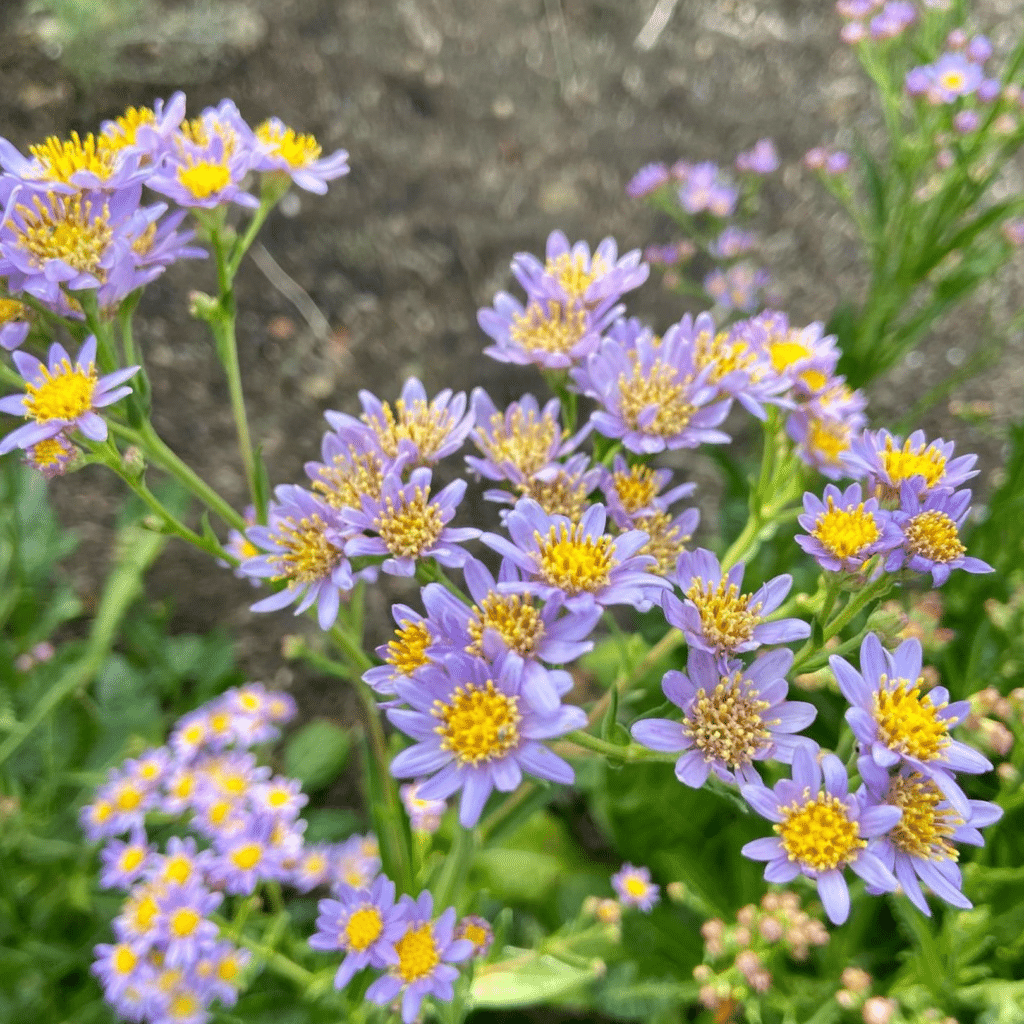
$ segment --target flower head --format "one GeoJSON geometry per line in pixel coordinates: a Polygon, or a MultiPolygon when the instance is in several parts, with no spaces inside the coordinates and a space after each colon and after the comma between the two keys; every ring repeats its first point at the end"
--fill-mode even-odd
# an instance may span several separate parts
{"type": "Polygon", "coordinates": [[[640,198],[652,193],[671,180],[671,175],[667,166],[663,163],[651,163],[640,168],[627,184],[625,190],[627,195],[633,198],[640,198]]]}
{"type": "Polygon", "coordinates": [[[879,509],[877,499],[862,500],[860,485],[855,483],[842,492],[832,484],[826,485],[823,501],[807,491],[803,498],[804,512],[797,521],[808,533],[795,538],[802,549],[813,556],[824,569],[833,572],[855,572],[871,557],[899,546],[902,541],[902,534],[887,512],[879,509]]]}
{"type": "Polygon", "coordinates": [[[888,831],[900,818],[900,809],[886,805],[878,805],[848,793],[847,771],[835,754],[822,754],[820,764],[812,749],[801,747],[793,756],[792,780],[782,779],[772,790],[759,783],[740,787],[742,795],[757,812],[774,823],[776,837],[755,840],[742,847],[742,854],[756,860],[767,861],[765,880],[783,884],[802,874],[814,879],[827,916],[835,925],[844,923],[849,913],[850,897],[843,871],[847,866],[879,891],[894,891],[899,883],[879,857],[868,848],[868,841],[888,831]]]}
{"type": "Polygon", "coordinates": [[[432,661],[428,651],[435,642],[438,625],[429,621],[420,613],[405,605],[397,603],[392,605],[391,613],[397,627],[391,640],[375,649],[376,653],[386,664],[369,669],[363,676],[364,681],[380,694],[394,694],[394,682],[400,678],[412,678],[415,672],[432,661]]]}
{"type": "Polygon", "coordinates": [[[622,904],[648,913],[660,898],[659,886],[651,880],[650,870],[646,867],[636,867],[627,862],[610,880],[622,904]]]}
{"type": "Polygon", "coordinates": [[[447,801],[438,799],[430,800],[419,797],[420,781],[400,786],[400,796],[404,807],[409,817],[412,830],[416,832],[435,833],[440,826],[442,817],[447,808],[447,801]]]}
{"type": "Polygon", "coordinates": [[[339,149],[326,158],[321,156],[322,148],[312,135],[298,133],[274,116],[254,129],[259,148],[254,159],[254,170],[269,172],[284,172],[301,188],[317,194],[326,194],[327,182],[347,174],[349,170],[347,150],[339,149]]]}

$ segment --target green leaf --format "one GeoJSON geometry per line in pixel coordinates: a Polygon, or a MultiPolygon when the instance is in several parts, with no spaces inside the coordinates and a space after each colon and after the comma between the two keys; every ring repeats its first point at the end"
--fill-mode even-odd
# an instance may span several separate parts
{"type": "Polygon", "coordinates": [[[548,897],[561,877],[570,872],[564,861],[553,855],[531,851],[493,848],[477,853],[474,864],[475,877],[479,880],[481,888],[486,888],[503,902],[541,902],[548,897]]]}
{"type": "Polygon", "coordinates": [[[285,748],[285,765],[288,774],[302,782],[304,791],[311,792],[327,787],[340,773],[348,760],[351,747],[351,738],[349,732],[325,720],[317,720],[308,724],[290,738],[285,748]]]}
{"type": "Polygon", "coordinates": [[[470,996],[474,1008],[506,1008],[531,1006],[551,1001],[582,986],[594,977],[594,972],[566,964],[550,956],[541,956],[531,960],[532,951],[506,947],[512,961],[522,957],[525,963],[513,969],[501,970],[501,964],[489,965],[486,973],[479,973],[473,980],[470,996]]]}

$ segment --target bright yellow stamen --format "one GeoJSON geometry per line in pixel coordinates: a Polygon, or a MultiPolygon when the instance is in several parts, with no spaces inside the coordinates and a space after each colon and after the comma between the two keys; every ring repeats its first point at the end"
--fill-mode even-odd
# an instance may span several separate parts
{"type": "Polygon", "coordinates": [[[249,714],[253,714],[259,711],[263,704],[262,698],[256,693],[249,691],[242,691],[237,696],[237,701],[242,710],[249,714]]]}
{"type": "Polygon", "coordinates": [[[79,171],[89,171],[105,182],[114,172],[116,152],[110,145],[106,136],[102,135],[97,138],[90,133],[83,139],[74,131],[69,140],[61,140],[53,136],[46,139],[43,143],[30,146],[29,151],[43,169],[39,177],[69,185],[73,176],[79,171]]]}
{"type": "Polygon", "coordinates": [[[551,462],[554,442],[564,435],[555,419],[550,416],[539,416],[531,410],[525,413],[520,407],[512,411],[507,426],[504,414],[498,413],[493,414],[489,423],[490,435],[481,427],[476,428],[474,436],[478,446],[496,464],[510,463],[528,478],[551,462]]]}
{"type": "Polygon", "coordinates": [[[345,926],[345,942],[348,947],[357,951],[362,951],[366,949],[377,940],[383,930],[383,921],[379,910],[373,906],[364,906],[351,914],[345,926]]]}
{"type": "Polygon", "coordinates": [[[637,517],[634,522],[634,528],[646,532],[649,537],[648,541],[637,553],[656,558],[655,564],[647,570],[661,576],[667,576],[674,570],[680,554],[687,550],[686,545],[693,535],[681,533],[679,525],[674,525],[668,512],[656,510],[649,515],[637,517]]]}
{"type": "Polygon", "coordinates": [[[958,852],[949,840],[964,820],[951,809],[938,806],[945,798],[934,782],[916,773],[909,776],[897,776],[891,780],[886,802],[902,809],[902,818],[887,836],[899,850],[913,856],[933,861],[958,860],[958,852]]]}
{"type": "Polygon", "coordinates": [[[67,443],[58,437],[38,441],[31,449],[31,459],[37,467],[48,467],[61,464],[68,455],[67,443]]]}
{"type": "Polygon", "coordinates": [[[932,445],[921,445],[914,449],[908,439],[900,449],[894,449],[892,438],[887,438],[885,450],[879,453],[882,465],[896,491],[902,482],[916,476],[922,476],[928,489],[933,488],[939,484],[945,474],[946,460],[940,449],[932,445]]]}
{"type": "Polygon", "coordinates": [[[250,870],[260,862],[263,856],[263,849],[258,843],[251,843],[242,846],[231,852],[230,857],[233,864],[241,870],[250,870]]]}
{"type": "Polygon", "coordinates": [[[692,739],[696,747],[702,751],[706,760],[720,760],[732,768],[748,764],[772,739],[763,713],[771,706],[768,702],[746,694],[741,684],[742,673],[737,672],[722,678],[710,695],[703,687],[697,691],[694,703],[682,723],[683,734],[692,739]]]}
{"type": "Polygon", "coordinates": [[[635,875],[628,875],[623,882],[623,886],[628,894],[635,898],[640,898],[646,895],[648,891],[648,884],[641,878],[635,875]]]}
{"type": "Polygon", "coordinates": [[[620,396],[620,414],[631,429],[662,437],[670,437],[684,430],[696,410],[686,399],[690,377],[681,378],[675,368],[656,358],[648,370],[642,367],[638,359],[634,358],[632,375],[620,374],[617,382],[620,396]],[[640,424],[640,415],[653,408],[655,412],[653,420],[640,424]]]}
{"type": "Polygon", "coordinates": [[[395,942],[395,951],[399,958],[395,970],[407,985],[430,974],[440,961],[440,954],[434,939],[431,925],[427,923],[417,928],[410,927],[400,939],[395,942]]]}
{"type": "Polygon", "coordinates": [[[948,722],[938,717],[938,712],[946,707],[945,703],[934,705],[930,695],[922,695],[923,677],[914,684],[904,679],[890,680],[884,674],[880,678],[880,689],[874,694],[874,716],[878,726],[880,740],[886,747],[903,755],[927,762],[939,757],[950,741],[948,734],[948,722]]]}
{"type": "Polygon", "coordinates": [[[431,634],[423,622],[405,619],[401,621],[393,639],[387,645],[386,662],[393,665],[399,675],[410,676],[417,669],[430,663],[426,650],[432,642],[431,634]]]}
{"type": "Polygon", "coordinates": [[[130,946],[126,944],[119,944],[111,959],[112,966],[120,974],[128,974],[133,971],[138,961],[138,958],[130,946]]]}
{"type": "Polygon", "coordinates": [[[144,933],[153,925],[159,914],[159,907],[153,896],[148,892],[144,892],[129,903],[129,908],[130,917],[137,932],[144,933]]]}
{"type": "Polygon", "coordinates": [[[329,576],[343,556],[343,552],[330,541],[326,534],[326,525],[319,515],[315,513],[296,522],[290,517],[282,517],[273,538],[281,552],[269,555],[269,560],[277,564],[281,571],[273,580],[287,579],[300,583],[317,582],[329,576]]]}
{"type": "Polygon", "coordinates": [[[101,823],[107,821],[113,813],[113,805],[109,802],[105,800],[97,800],[91,807],[90,816],[94,822],[101,823]]]}
{"type": "Polygon", "coordinates": [[[248,787],[248,780],[244,774],[235,772],[218,773],[218,782],[222,791],[234,796],[239,796],[243,794],[248,787]]]}
{"type": "Polygon", "coordinates": [[[819,871],[830,871],[854,860],[867,844],[859,835],[858,823],[850,819],[846,806],[840,799],[823,792],[811,801],[805,789],[805,802],[783,809],[784,821],[774,826],[789,859],[819,871]]]}
{"type": "Polygon", "coordinates": [[[589,505],[587,484],[583,478],[561,470],[552,479],[543,481],[535,479],[519,486],[520,495],[534,499],[548,515],[563,515],[575,522],[579,521],[589,505]]]}
{"type": "Polygon", "coordinates": [[[582,299],[593,282],[608,272],[607,262],[601,257],[596,255],[589,262],[583,253],[564,253],[552,259],[547,259],[545,266],[545,273],[555,277],[570,299],[582,299]]]}
{"type": "Polygon", "coordinates": [[[720,332],[713,336],[707,331],[702,331],[695,339],[693,356],[695,368],[699,371],[710,365],[712,368],[707,378],[709,383],[716,383],[732,372],[739,369],[748,369],[756,360],[756,355],[743,339],[731,340],[728,332],[720,332]]]}
{"type": "Polygon", "coordinates": [[[225,712],[215,712],[209,716],[208,720],[211,732],[215,734],[221,734],[227,731],[231,725],[231,717],[229,713],[225,712]]]}
{"type": "Polygon", "coordinates": [[[171,791],[172,795],[179,799],[186,799],[191,795],[194,790],[195,784],[195,777],[190,773],[182,773],[175,781],[172,786],[171,791]]]}
{"type": "Polygon", "coordinates": [[[270,146],[272,154],[283,158],[291,168],[305,167],[319,158],[322,151],[320,146],[312,134],[298,134],[294,130],[267,121],[257,127],[255,134],[260,141],[270,146]]]}
{"type": "Polygon", "coordinates": [[[123,812],[128,812],[136,809],[142,802],[144,795],[138,788],[128,783],[123,783],[117,788],[114,800],[117,809],[123,812]]]}
{"type": "Polygon", "coordinates": [[[167,1012],[171,1019],[178,1019],[182,1020],[191,1017],[201,1009],[202,1004],[195,994],[189,992],[179,992],[172,998],[167,1012]]]}
{"type": "Polygon", "coordinates": [[[395,401],[394,412],[388,403],[382,403],[383,420],[364,414],[361,418],[374,433],[384,454],[391,459],[398,454],[399,442],[405,439],[411,440],[421,454],[428,455],[438,449],[453,426],[453,418],[447,409],[440,410],[433,408],[425,401],[418,399],[407,405],[401,398],[395,401]]]}
{"type": "Polygon", "coordinates": [[[551,299],[546,308],[537,302],[531,302],[523,314],[513,313],[509,334],[513,341],[529,351],[540,351],[552,354],[568,354],[580,341],[586,332],[586,317],[583,309],[576,307],[566,307],[551,299]]]}
{"type": "Polygon", "coordinates": [[[239,962],[232,956],[227,956],[218,962],[216,972],[219,979],[228,982],[233,982],[239,973],[239,962]]]}
{"type": "Polygon", "coordinates": [[[109,128],[102,134],[101,138],[104,145],[115,151],[135,144],[139,127],[146,125],[154,125],[156,121],[155,113],[152,109],[144,107],[139,108],[128,107],[124,114],[114,119],[114,126],[109,128]]]}
{"type": "Polygon", "coordinates": [[[60,260],[79,272],[91,274],[101,281],[105,280],[105,271],[99,266],[113,238],[113,232],[108,222],[108,210],[104,207],[101,211],[94,207],[93,202],[78,195],[66,196],[48,192],[45,203],[39,195],[32,198],[33,207],[17,206],[24,222],[24,228],[14,227],[19,236],[18,245],[29,254],[34,265],[41,268],[50,260],[60,260]]]}
{"type": "Polygon", "coordinates": [[[864,511],[864,502],[860,503],[855,509],[837,509],[831,496],[828,496],[826,511],[818,516],[812,534],[827,550],[840,559],[847,559],[857,555],[869,546],[877,541],[881,533],[873,515],[864,511]]]}
{"type": "Polygon", "coordinates": [[[841,454],[850,448],[850,427],[840,419],[824,418],[812,418],[809,422],[806,443],[808,449],[821,455],[828,464],[839,466],[841,454]]]}
{"type": "Polygon", "coordinates": [[[28,311],[26,306],[18,300],[6,298],[0,298],[0,324],[5,324],[16,321],[22,321],[26,319],[28,311]]]}
{"type": "Polygon", "coordinates": [[[438,506],[429,502],[430,486],[422,488],[416,486],[413,498],[396,507],[390,498],[385,499],[385,507],[374,521],[373,525],[390,552],[399,557],[417,557],[434,543],[443,530],[442,512],[438,506]]]}
{"type": "Polygon", "coordinates": [[[187,937],[193,933],[203,919],[201,914],[192,908],[182,907],[173,912],[170,919],[170,929],[179,938],[187,937]]]}
{"type": "Polygon", "coordinates": [[[944,512],[932,510],[920,513],[909,520],[904,528],[907,547],[911,552],[938,563],[945,563],[953,561],[963,555],[966,549],[959,539],[956,523],[944,512]]]}
{"type": "Polygon", "coordinates": [[[483,636],[486,629],[494,629],[509,648],[527,659],[534,654],[545,633],[545,627],[539,611],[519,594],[499,594],[492,591],[485,596],[479,605],[474,607],[467,629],[473,641],[466,649],[468,653],[483,656],[483,636]]]}
{"type": "Polygon", "coordinates": [[[63,359],[52,371],[44,364],[40,364],[40,370],[43,380],[40,384],[26,383],[26,393],[23,403],[26,410],[26,419],[34,419],[40,423],[56,420],[73,421],[91,409],[98,379],[93,363],[84,369],[77,364],[73,366],[68,359],[63,359]]]}
{"type": "Polygon", "coordinates": [[[943,73],[939,80],[942,87],[946,90],[952,92],[960,92],[963,88],[965,81],[965,77],[962,71],[951,69],[943,73]]]}
{"type": "Polygon", "coordinates": [[[760,603],[750,606],[752,594],[740,594],[738,585],[730,583],[724,575],[717,585],[706,583],[700,578],[695,578],[686,593],[686,597],[694,603],[700,616],[703,633],[713,648],[723,651],[732,651],[751,639],[754,628],[761,622],[760,603]]]}
{"type": "Polygon", "coordinates": [[[469,682],[456,688],[448,704],[436,701],[431,713],[443,722],[435,729],[442,739],[442,748],[454,752],[459,763],[474,765],[501,757],[519,745],[520,739],[518,727],[521,717],[518,711],[518,699],[498,691],[489,679],[483,688],[469,682]]]}
{"type": "Polygon", "coordinates": [[[207,731],[206,725],[201,722],[197,721],[186,726],[181,735],[184,741],[190,745],[196,745],[200,743],[205,739],[207,731]]]}
{"type": "Polygon", "coordinates": [[[632,515],[650,504],[658,492],[659,483],[656,471],[644,465],[636,465],[625,472],[613,473],[613,485],[625,512],[632,515]]]}
{"type": "Polygon", "coordinates": [[[326,502],[336,508],[360,508],[362,496],[366,496],[374,500],[379,499],[383,477],[383,463],[380,457],[374,453],[361,453],[351,446],[346,454],[336,456],[331,466],[322,466],[318,472],[318,479],[313,482],[313,489],[321,494],[326,502]]]}
{"type": "Polygon", "coordinates": [[[180,183],[191,195],[198,199],[205,199],[227,187],[231,182],[231,172],[224,164],[207,161],[197,161],[179,169],[177,177],[180,183]]]}
{"type": "Polygon", "coordinates": [[[770,360],[773,368],[780,373],[796,363],[811,357],[812,350],[800,342],[793,340],[796,332],[792,332],[786,338],[769,344],[768,348],[770,360]]]}
{"type": "Polygon", "coordinates": [[[825,386],[828,379],[826,375],[820,371],[814,370],[808,370],[800,375],[800,379],[810,392],[817,392],[822,390],[825,386]]]}
{"type": "Polygon", "coordinates": [[[473,923],[468,923],[463,928],[462,933],[462,937],[468,940],[480,949],[486,945],[490,937],[488,930],[480,925],[473,923]]]}
{"type": "Polygon", "coordinates": [[[613,554],[611,537],[603,535],[595,539],[586,535],[579,524],[551,526],[547,539],[535,532],[538,545],[539,574],[549,584],[573,595],[585,592],[594,593],[609,585],[611,570],[618,564],[613,554]]]}
{"type": "Polygon", "coordinates": [[[278,808],[287,805],[291,800],[291,795],[287,790],[281,789],[272,789],[269,793],[267,799],[268,804],[272,807],[278,808]]]}
{"type": "Polygon", "coordinates": [[[146,851],[143,847],[132,846],[126,848],[122,853],[118,863],[121,870],[127,873],[134,872],[142,863],[146,856],[146,851]]]}
{"type": "Polygon", "coordinates": [[[185,883],[191,875],[193,870],[193,864],[190,858],[184,855],[178,854],[167,858],[162,870],[163,877],[168,881],[174,882],[180,885],[185,883]]]}
{"type": "Polygon", "coordinates": [[[232,809],[232,804],[227,801],[217,801],[209,806],[206,813],[209,821],[215,825],[220,825],[226,820],[232,809]]]}

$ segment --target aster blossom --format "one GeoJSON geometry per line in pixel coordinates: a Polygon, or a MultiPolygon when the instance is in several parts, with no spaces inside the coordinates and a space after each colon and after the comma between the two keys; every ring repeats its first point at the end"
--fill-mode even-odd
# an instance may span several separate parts
{"type": "Polygon", "coordinates": [[[547,514],[537,502],[525,497],[508,513],[504,524],[510,538],[490,533],[481,534],[482,542],[521,569],[525,579],[521,582],[507,581],[500,588],[509,593],[532,593],[547,601],[559,595],[567,610],[575,614],[614,604],[632,604],[647,608],[669,584],[652,574],[653,556],[637,554],[648,540],[648,535],[638,530],[625,531],[614,537],[606,533],[607,514],[602,504],[591,505],[576,524],[564,516],[547,514]]]}
{"type": "Polygon", "coordinates": [[[623,456],[617,453],[610,468],[604,470],[601,488],[606,500],[608,514],[620,529],[635,528],[637,519],[659,512],[666,512],[672,504],[682,498],[691,496],[696,491],[696,483],[679,484],[662,493],[665,486],[671,482],[673,474],[670,469],[654,469],[640,462],[631,466],[623,456]]]}
{"type": "Polygon", "coordinates": [[[950,730],[970,713],[969,701],[949,702],[949,692],[941,685],[923,693],[922,648],[918,639],[906,639],[893,653],[885,650],[875,633],[868,633],[861,646],[859,671],[838,655],[830,656],[829,663],[843,695],[851,705],[845,716],[862,750],[861,760],[887,769],[902,763],[934,782],[958,813],[965,817],[969,814],[969,803],[953,777],[952,772],[979,773],[991,770],[992,764],[972,747],[951,738],[950,730]]]}
{"type": "Polygon", "coordinates": [[[727,783],[757,783],[761,779],[752,761],[769,759],[791,764],[797,748],[814,742],[793,734],[813,723],[817,711],[810,703],[785,700],[788,687],[785,677],[794,660],[791,650],[773,650],[745,668],[738,660],[721,663],[706,651],[690,650],[686,674],[672,669],[662,679],[664,695],[684,712],[682,722],[655,718],[639,720],[631,728],[632,738],[652,750],[683,753],[674,766],[677,779],[694,789],[703,786],[712,770],[718,778],[727,783]]]}
{"type": "Polygon", "coordinates": [[[665,593],[661,600],[667,621],[683,632],[690,647],[713,654],[720,659],[755,649],[765,644],[781,644],[808,638],[811,626],[797,618],[768,621],[768,617],[781,605],[792,585],[792,577],[786,573],[775,577],[753,593],[743,593],[741,589],[745,566],[741,561],[724,573],[716,557],[706,548],[679,555],[674,581],[684,594],[683,602],[672,593],[665,593]]]}
{"type": "Polygon", "coordinates": [[[649,868],[643,866],[637,867],[628,862],[611,878],[611,884],[623,905],[641,910],[647,914],[660,899],[659,886],[652,881],[649,868]]]}
{"type": "Polygon", "coordinates": [[[347,174],[349,170],[347,150],[339,149],[325,158],[322,154],[322,147],[312,135],[299,133],[285,125],[279,118],[273,117],[256,126],[255,135],[259,145],[254,160],[254,169],[263,172],[285,172],[296,185],[307,191],[322,195],[327,192],[327,182],[347,174]]]}
{"type": "Polygon", "coordinates": [[[19,349],[11,355],[26,384],[25,393],[0,399],[0,411],[31,421],[9,433],[0,443],[0,455],[17,448],[28,449],[42,442],[76,430],[90,441],[103,442],[108,436],[107,424],[97,410],[113,404],[132,392],[124,383],[138,372],[138,366],[124,368],[99,377],[95,367],[97,342],[91,334],[83,344],[74,363],[65,348],[57,341],[51,345],[46,362],[19,349]]]}
{"type": "Polygon", "coordinates": [[[766,861],[765,880],[783,885],[802,874],[814,880],[827,916],[836,925],[846,922],[850,907],[850,895],[843,872],[848,867],[881,893],[895,890],[899,883],[877,854],[869,848],[869,841],[889,831],[900,819],[902,812],[898,807],[873,803],[862,796],[849,793],[846,768],[835,754],[824,753],[819,762],[813,750],[801,747],[794,753],[791,779],[780,780],[772,790],[760,783],[741,786],[741,794],[756,812],[774,823],[777,836],[750,841],[741,849],[744,855],[758,861],[766,861]]]}
{"type": "Polygon", "coordinates": [[[376,648],[375,652],[385,664],[366,670],[362,679],[377,692],[383,694],[394,694],[394,682],[400,678],[411,678],[418,669],[430,663],[431,658],[428,652],[437,639],[438,626],[413,608],[397,602],[391,606],[391,614],[396,626],[392,639],[376,648]]]}
{"type": "MultiPolygon", "coordinates": [[[[416,742],[393,759],[390,772],[397,778],[430,777],[419,786],[418,795],[425,799],[443,799],[462,789],[459,820],[464,829],[474,827],[492,790],[511,792],[519,786],[524,770],[537,777],[568,786],[575,779],[572,768],[539,741],[554,738],[585,726],[587,716],[578,708],[559,705],[556,712],[542,715],[526,700],[522,690],[522,674],[508,658],[500,658],[492,665],[482,659],[461,653],[452,653],[439,665],[431,664],[421,669],[414,681],[396,680],[396,692],[410,707],[388,709],[387,715],[392,724],[416,742]]],[[[564,694],[572,685],[567,673],[553,672],[555,686],[564,694]]]]}

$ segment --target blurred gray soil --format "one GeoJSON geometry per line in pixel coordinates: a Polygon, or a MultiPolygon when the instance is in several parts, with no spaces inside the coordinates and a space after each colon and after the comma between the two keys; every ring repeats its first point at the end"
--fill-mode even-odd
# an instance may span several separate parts
{"type": "MultiPolygon", "coordinates": [[[[241,359],[254,436],[262,443],[273,483],[303,481],[303,462],[318,457],[325,408],[357,412],[360,388],[393,400],[407,375],[420,376],[428,390],[486,388],[499,405],[542,385],[539,376],[487,360],[475,312],[512,283],[507,265],[516,251],[540,252],[554,227],[592,244],[612,234],[624,251],[665,237],[666,226],[624,195],[623,186],[639,166],[653,160],[730,160],[762,136],[774,137],[786,167],[767,184],[759,217],[764,256],[795,322],[824,321],[842,298],[856,296],[864,281],[851,231],[833,203],[798,165],[810,146],[851,140],[849,125],[869,135],[875,128],[859,68],[838,39],[839,19],[825,0],[441,0],[234,0],[229,3],[162,0],[160,17],[138,23],[102,57],[103,78],[87,88],[76,84],[66,65],[77,56],[46,20],[0,19],[0,131],[21,148],[52,133],[94,130],[100,120],[185,87],[191,112],[230,96],[252,124],[272,115],[316,136],[326,151],[347,148],[353,170],[323,197],[293,192],[260,236],[266,255],[244,264],[239,283],[241,359]],[[297,296],[315,324],[311,329],[289,296],[297,296]],[[670,15],[659,31],[650,15],[670,15]]],[[[214,286],[209,262],[176,268],[147,292],[138,329],[154,384],[156,425],[168,443],[240,508],[246,503],[223,378],[202,325],[188,318],[186,292],[214,286]]],[[[179,544],[172,544],[152,575],[150,594],[173,607],[172,630],[202,631],[222,624],[237,637],[240,661],[251,677],[295,686],[308,711],[346,716],[349,702],[335,688],[283,662],[281,636],[311,627],[285,612],[256,617],[250,587],[179,544]]],[[[1021,304],[1020,267],[1015,276],[962,314],[871,393],[873,425],[891,424],[925,383],[939,381],[988,330],[986,317],[1004,318],[1021,304]]],[[[71,569],[82,592],[92,593],[107,558],[119,491],[98,469],[51,485],[61,516],[83,539],[71,569]]],[[[1019,415],[1021,337],[1015,337],[997,366],[967,386],[960,398],[987,402],[991,418],[974,426],[939,406],[923,426],[983,453],[983,489],[998,467],[994,425],[1019,415]]],[[[683,308],[652,280],[630,300],[630,309],[664,329],[683,308]]],[[[977,15],[999,44],[1020,18],[1019,0],[985,0],[977,15]]],[[[714,483],[699,457],[681,465],[703,483],[705,521],[714,520],[714,483]]],[[[387,598],[378,592],[371,600],[370,631],[376,643],[390,631],[387,598]]],[[[415,599],[410,589],[392,585],[388,596],[415,599]]]]}

